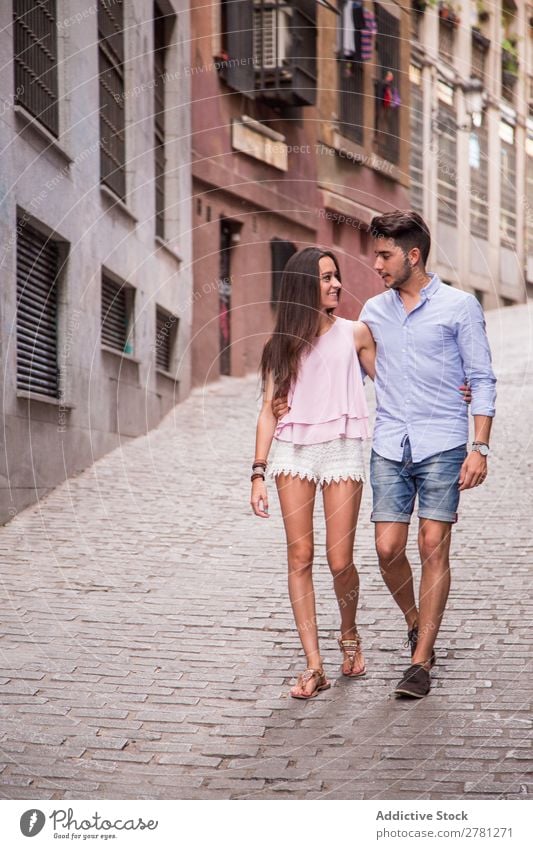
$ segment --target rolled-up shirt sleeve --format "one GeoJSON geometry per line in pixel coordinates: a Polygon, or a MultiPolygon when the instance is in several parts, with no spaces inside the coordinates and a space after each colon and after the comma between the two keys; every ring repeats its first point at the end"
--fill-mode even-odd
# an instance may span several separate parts
{"type": "Polygon", "coordinates": [[[492,366],[491,354],[485,326],[485,322],[482,308],[474,296],[469,296],[465,302],[457,322],[457,343],[464,367],[464,371],[472,392],[471,414],[494,417],[495,413],[496,389],[496,379],[492,366]]]}

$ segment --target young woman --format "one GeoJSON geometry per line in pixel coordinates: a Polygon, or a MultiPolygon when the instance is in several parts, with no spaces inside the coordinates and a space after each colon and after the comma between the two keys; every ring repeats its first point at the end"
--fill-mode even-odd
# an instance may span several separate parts
{"type": "Polygon", "coordinates": [[[322,489],[326,524],[326,550],[341,617],[339,645],[343,655],[342,674],[356,678],[365,675],[365,664],[356,622],[360,579],[353,562],[354,539],[364,479],[362,441],[369,436],[367,404],[364,396],[360,363],[372,379],[374,375],[375,343],[366,324],[346,320],[335,316],[342,288],[338,264],[333,253],[310,246],[292,256],[283,273],[275,330],[263,349],[261,368],[264,391],[262,408],[257,423],[255,458],[252,468],[251,505],[256,516],[268,518],[268,498],[265,479],[267,473],[276,480],[287,540],[289,594],[297,627],[308,665],[290,692],[294,698],[309,699],[331,686],[324,673],[319,647],[312,576],[313,552],[313,510],[317,484],[322,489]],[[277,421],[272,411],[272,400],[288,396],[289,411],[277,421]]]}

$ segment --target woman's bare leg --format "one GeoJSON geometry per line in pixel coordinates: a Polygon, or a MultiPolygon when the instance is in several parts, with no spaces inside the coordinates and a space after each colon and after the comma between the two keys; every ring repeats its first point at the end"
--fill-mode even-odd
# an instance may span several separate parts
{"type": "MultiPolygon", "coordinates": [[[[288,572],[288,580],[289,594],[296,624],[306,658],[308,667],[321,669],[322,663],[319,651],[314,589],[312,578],[312,569],[314,549],[313,540],[313,513],[316,489],[316,483],[288,475],[278,475],[276,480],[287,540],[288,572]]],[[[316,685],[316,681],[312,680],[304,688],[306,693],[312,692],[316,685]]]]}
{"type": "MultiPolygon", "coordinates": [[[[328,563],[331,571],[341,617],[341,639],[352,640],[357,636],[356,617],[359,594],[359,578],[353,559],[355,533],[361,500],[363,484],[357,481],[348,480],[329,484],[323,487],[324,510],[326,521],[326,547],[328,563]]],[[[355,675],[364,669],[364,661],[362,653],[358,653],[353,664],[352,671],[355,675]]]]}

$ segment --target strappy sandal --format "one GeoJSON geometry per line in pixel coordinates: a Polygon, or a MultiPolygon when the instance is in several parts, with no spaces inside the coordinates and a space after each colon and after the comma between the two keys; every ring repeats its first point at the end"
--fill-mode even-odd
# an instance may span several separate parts
{"type": "Polygon", "coordinates": [[[316,678],[317,687],[310,693],[294,694],[291,689],[290,694],[292,698],[305,700],[316,697],[319,692],[330,688],[331,686],[330,682],[326,679],[323,668],[317,669],[311,668],[307,668],[304,672],[299,675],[295,686],[301,689],[304,689],[307,683],[314,678],[316,678]]]}
{"type": "Polygon", "coordinates": [[[343,653],[344,657],[341,668],[342,674],[346,677],[351,677],[356,678],[363,677],[366,673],[366,666],[363,658],[363,669],[356,673],[353,672],[353,668],[358,654],[362,657],[361,640],[358,633],[356,631],[356,638],[352,640],[343,640],[342,636],[338,638],[338,642],[341,653],[343,653]],[[345,672],[345,664],[349,662],[350,664],[350,672],[345,672]]]}

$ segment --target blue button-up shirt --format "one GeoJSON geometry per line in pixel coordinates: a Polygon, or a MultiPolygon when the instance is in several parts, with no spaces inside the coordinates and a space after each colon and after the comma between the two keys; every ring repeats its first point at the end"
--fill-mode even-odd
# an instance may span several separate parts
{"type": "Polygon", "coordinates": [[[496,379],[492,369],[490,352],[482,308],[474,296],[442,283],[437,274],[430,274],[430,282],[420,291],[420,302],[407,314],[398,291],[391,289],[368,300],[359,317],[370,329],[377,345],[375,388],[377,405],[373,444],[374,450],[383,457],[398,461],[402,460],[404,439],[408,435],[414,462],[418,462],[430,456],[466,443],[468,439],[468,409],[458,388],[467,379],[472,391],[471,415],[495,416],[496,379]]]}

